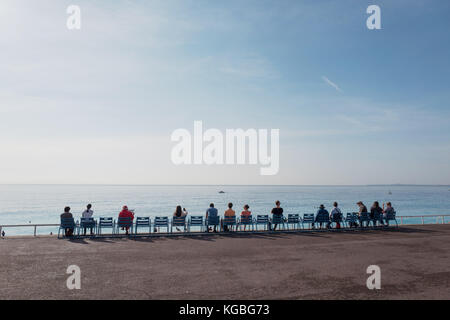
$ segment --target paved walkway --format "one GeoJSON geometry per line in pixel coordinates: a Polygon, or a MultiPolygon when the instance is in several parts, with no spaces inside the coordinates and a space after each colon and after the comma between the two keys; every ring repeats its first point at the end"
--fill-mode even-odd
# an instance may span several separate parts
{"type": "Polygon", "coordinates": [[[316,232],[292,234],[218,235],[130,240],[126,239],[107,239],[70,241],[51,238],[22,238],[0,239],[0,299],[331,299],[450,299],[450,225],[403,227],[387,231],[375,230],[356,232],[316,232]],[[378,265],[381,269],[381,290],[369,291],[366,286],[366,268],[370,265],[378,265]],[[81,290],[68,290],[66,286],[66,268],[74,264],[81,268],[81,290]]]}

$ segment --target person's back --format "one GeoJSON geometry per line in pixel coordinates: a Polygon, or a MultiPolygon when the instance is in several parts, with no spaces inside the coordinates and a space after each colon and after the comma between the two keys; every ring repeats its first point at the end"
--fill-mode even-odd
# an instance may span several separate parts
{"type": "Polygon", "coordinates": [[[249,212],[249,205],[246,205],[242,208],[244,209],[241,213],[241,223],[245,224],[244,225],[244,232],[246,229],[246,227],[249,222],[251,222],[251,218],[250,218],[252,214],[250,210],[249,212]]]}
{"type": "MultiPolygon", "coordinates": [[[[218,216],[218,210],[215,208],[213,203],[211,203],[209,208],[207,209],[206,214],[206,223],[209,225],[209,219],[216,219],[218,216]]],[[[213,226],[214,230],[212,231],[216,232],[216,225],[213,226]]],[[[209,232],[210,230],[209,226],[206,231],[209,232]]]]}
{"type": "Polygon", "coordinates": [[[341,214],[341,212],[339,208],[338,207],[334,207],[332,210],[330,215],[332,216],[336,214],[341,214]]]}
{"type": "Polygon", "coordinates": [[[84,210],[82,214],[82,218],[89,219],[87,218],[91,218],[93,217],[93,213],[94,213],[92,209],[91,211],[92,205],[88,204],[86,210],[84,210]]]}
{"type": "Polygon", "coordinates": [[[276,216],[282,216],[283,214],[283,208],[279,207],[276,207],[272,209],[271,213],[276,216]]]}
{"type": "Polygon", "coordinates": [[[60,216],[62,219],[73,218],[73,215],[69,212],[65,212],[60,215],[60,216]]]}
{"type": "Polygon", "coordinates": [[[134,219],[134,215],[132,211],[128,210],[128,207],[124,206],[122,210],[119,214],[119,218],[131,218],[132,221],[134,219]]]}
{"type": "MultiPolygon", "coordinates": [[[[384,209],[383,210],[385,222],[386,222],[387,226],[389,226],[389,219],[393,219],[395,216],[395,211],[393,207],[392,206],[391,202],[388,202],[387,205],[386,209],[384,209]]],[[[383,203],[383,208],[384,208],[384,204],[383,203]]]]}
{"type": "Polygon", "coordinates": [[[177,206],[175,211],[173,215],[173,216],[178,218],[183,217],[183,212],[181,208],[181,206],[177,206]]]}
{"type": "Polygon", "coordinates": [[[245,204],[244,209],[241,213],[241,217],[247,217],[251,216],[251,211],[249,211],[249,207],[250,206],[246,205],[245,204]]]}
{"type": "MultiPolygon", "coordinates": [[[[88,204],[86,208],[87,209],[83,211],[82,216],[83,219],[91,219],[93,216],[93,210],[91,210],[92,206],[91,204],[88,204]]],[[[93,233],[93,228],[90,228],[91,236],[93,233]]],[[[84,228],[84,235],[86,235],[86,229],[88,228],[84,228]]]]}
{"type": "Polygon", "coordinates": [[[387,216],[389,214],[391,215],[395,213],[395,211],[393,207],[392,206],[388,206],[384,211],[384,212],[387,216]]]}
{"type": "MultiPolygon", "coordinates": [[[[128,208],[127,206],[123,206],[123,208],[121,212],[119,214],[119,218],[131,218],[131,221],[135,220],[134,219],[134,213],[132,211],[128,210],[128,208]]],[[[122,226],[122,231],[125,228],[127,236],[129,232],[129,228],[127,225],[126,227],[122,226]]]]}
{"type": "Polygon", "coordinates": [[[224,216],[227,217],[234,217],[235,215],[235,211],[231,208],[227,209],[224,213],[224,216]]]}
{"type": "Polygon", "coordinates": [[[368,211],[367,207],[363,204],[361,204],[359,208],[359,213],[361,216],[361,213],[368,213],[368,211]]]}
{"type": "Polygon", "coordinates": [[[333,204],[333,209],[331,210],[330,217],[332,217],[336,215],[340,216],[342,214],[340,208],[339,210],[338,204],[339,203],[335,202],[333,204]]]}
{"type": "MultiPolygon", "coordinates": [[[[327,228],[329,225],[329,213],[325,208],[323,204],[321,205],[320,205],[319,209],[316,214],[315,222],[318,222],[320,226],[321,227],[322,227],[322,223],[325,222],[327,223],[327,228]]],[[[312,225],[314,229],[314,224],[312,224],[312,225]]]]}
{"type": "MultiPolygon", "coordinates": [[[[64,212],[64,213],[60,215],[61,219],[73,219],[73,215],[70,212],[70,207],[65,207],[64,212]]],[[[69,227],[64,230],[65,231],[65,235],[66,237],[74,235],[73,234],[74,229],[73,227],[69,227]]]]}
{"type": "MultiPolygon", "coordinates": [[[[365,220],[366,222],[366,226],[370,225],[369,224],[369,221],[366,220],[366,217],[364,217],[363,218],[363,213],[366,214],[368,213],[367,207],[364,205],[362,201],[358,201],[357,204],[359,209],[358,212],[358,220],[361,224],[361,226],[362,228],[365,220]]],[[[352,224],[356,227],[358,226],[358,223],[354,222],[356,223],[352,224]]],[[[364,215],[364,216],[368,216],[366,215],[364,215]]]]}
{"type": "Polygon", "coordinates": [[[329,212],[325,209],[324,208],[320,208],[317,212],[317,216],[329,216],[329,212]]]}
{"type": "MultiPolygon", "coordinates": [[[[235,217],[235,211],[232,209],[233,205],[234,204],[230,203],[228,204],[228,208],[224,213],[224,217],[227,218],[231,218],[235,217]]],[[[223,225],[224,232],[225,231],[229,231],[229,227],[227,225],[223,225]]]]}
{"type": "MultiPolygon", "coordinates": [[[[280,201],[277,200],[275,203],[276,205],[276,207],[272,209],[271,213],[273,214],[272,219],[274,219],[274,218],[278,220],[279,219],[283,216],[283,208],[281,208],[281,204],[280,201]]],[[[277,223],[274,223],[273,230],[275,231],[277,227],[277,223]]],[[[271,230],[271,224],[269,224],[269,230],[271,230]]]]}
{"type": "Polygon", "coordinates": [[[384,225],[383,218],[382,214],[383,212],[382,208],[380,207],[378,201],[375,201],[372,206],[370,210],[370,217],[372,221],[374,226],[376,226],[378,220],[379,223],[380,221],[380,224],[384,225]]]}
{"type": "Polygon", "coordinates": [[[374,203],[370,210],[371,217],[376,216],[374,215],[380,214],[382,213],[382,209],[379,205],[378,202],[374,202],[374,203]]]}
{"type": "Polygon", "coordinates": [[[207,212],[207,216],[213,218],[217,217],[218,215],[218,210],[216,208],[212,207],[208,208],[207,212]]]}
{"type": "Polygon", "coordinates": [[[338,207],[338,203],[336,202],[334,202],[333,207],[330,214],[330,218],[333,222],[334,219],[336,223],[336,228],[340,229],[340,220],[342,219],[342,215],[341,211],[338,207]]]}
{"type": "Polygon", "coordinates": [[[247,217],[251,216],[252,212],[251,214],[251,211],[247,210],[245,210],[241,212],[241,216],[243,217],[247,217]]]}
{"type": "Polygon", "coordinates": [[[371,210],[371,215],[373,215],[374,216],[382,213],[382,209],[378,206],[379,207],[372,207],[371,210]]]}

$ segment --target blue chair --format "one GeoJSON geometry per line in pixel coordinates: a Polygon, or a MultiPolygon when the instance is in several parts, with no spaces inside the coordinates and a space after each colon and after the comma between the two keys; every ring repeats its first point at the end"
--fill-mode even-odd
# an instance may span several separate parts
{"type": "Polygon", "coordinates": [[[330,219],[329,214],[323,213],[321,214],[319,214],[316,216],[315,223],[318,223],[321,229],[324,224],[325,224],[326,228],[329,225],[330,221],[330,219]]]}
{"type": "Polygon", "coordinates": [[[305,224],[309,224],[309,228],[311,229],[312,228],[312,224],[315,222],[315,218],[314,214],[304,214],[303,217],[302,221],[301,221],[303,229],[305,224]]]}
{"type": "Polygon", "coordinates": [[[368,227],[371,220],[368,212],[362,212],[359,216],[360,226],[361,228],[365,227],[363,226],[363,222],[366,222],[366,226],[368,227]]]}
{"type": "Polygon", "coordinates": [[[61,218],[60,224],[58,232],[58,239],[60,239],[60,233],[62,229],[63,231],[63,233],[62,234],[64,239],[66,236],[65,234],[67,229],[72,230],[72,234],[76,234],[75,233],[77,226],[74,220],[74,218],[61,218]]]}
{"type": "Polygon", "coordinates": [[[359,220],[359,216],[358,213],[347,213],[345,219],[344,218],[344,223],[345,223],[347,227],[352,227],[350,226],[355,225],[357,224],[359,220]]]}
{"type": "Polygon", "coordinates": [[[115,226],[116,234],[119,235],[120,233],[120,229],[130,230],[129,231],[132,235],[133,231],[133,218],[129,217],[119,217],[117,221],[115,222],[115,226]]]}
{"type": "Polygon", "coordinates": [[[183,228],[183,232],[186,232],[186,216],[182,217],[172,217],[171,229],[170,231],[172,234],[173,230],[173,227],[181,227],[183,228]]]}
{"type": "Polygon", "coordinates": [[[135,223],[135,237],[138,233],[138,228],[148,228],[149,232],[148,230],[149,235],[151,232],[151,221],[150,217],[137,217],[135,223]]]}
{"type": "Polygon", "coordinates": [[[82,228],[84,231],[84,235],[86,235],[86,230],[89,229],[95,234],[96,233],[97,223],[94,219],[95,218],[81,218],[78,230],[78,234],[79,236],[82,228]]]}
{"type": "Polygon", "coordinates": [[[257,215],[256,219],[254,223],[255,223],[256,230],[258,231],[258,225],[264,225],[264,230],[268,230],[270,221],[269,220],[269,216],[267,215],[257,215]]]}
{"type": "Polygon", "coordinates": [[[393,212],[389,212],[385,215],[384,219],[388,226],[389,226],[389,221],[395,221],[397,229],[398,227],[398,223],[396,219],[396,213],[394,210],[393,212]]]}
{"type": "Polygon", "coordinates": [[[275,230],[274,229],[274,225],[277,225],[278,228],[281,224],[282,225],[284,230],[285,226],[285,220],[283,215],[273,215],[271,221],[271,228],[273,231],[277,231],[275,230]]]}
{"type": "Polygon", "coordinates": [[[225,227],[229,227],[229,230],[233,231],[233,226],[236,226],[236,216],[230,216],[232,217],[226,216],[222,219],[222,231],[225,231],[225,227]]]}
{"type": "Polygon", "coordinates": [[[218,216],[208,216],[208,219],[206,219],[206,227],[208,231],[210,226],[215,227],[217,229],[218,227],[220,231],[220,217],[218,216]]]}
{"type": "Polygon", "coordinates": [[[381,218],[381,214],[378,212],[374,212],[373,217],[371,217],[371,221],[372,221],[374,227],[376,227],[378,222],[382,221],[380,220],[381,218]]]}
{"type": "Polygon", "coordinates": [[[155,217],[154,219],[153,226],[155,229],[158,228],[165,228],[167,229],[167,233],[169,233],[169,218],[167,217],[155,217]]]}
{"type": "Polygon", "coordinates": [[[97,228],[97,231],[98,235],[101,235],[104,228],[109,228],[112,230],[111,233],[114,234],[114,227],[113,218],[111,217],[100,217],[99,220],[97,228]]]}
{"type": "Polygon", "coordinates": [[[198,227],[200,228],[200,232],[202,232],[204,227],[203,218],[203,216],[190,216],[188,223],[188,232],[191,232],[191,227],[198,227]]]}
{"type": "Polygon", "coordinates": [[[286,221],[287,228],[289,231],[289,226],[292,225],[294,230],[297,229],[297,230],[300,229],[300,218],[299,214],[288,214],[287,223],[286,221]]]}
{"type": "Polygon", "coordinates": [[[239,229],[242,230],[242,226],[244,226],[244,231],[246,228],[246,226],[250,226],[251,224],[251,230],[254,231],[254,222],[252,216],[253,215],[248,215],[250,216],[241,216],[239,220],[239,229]]]}

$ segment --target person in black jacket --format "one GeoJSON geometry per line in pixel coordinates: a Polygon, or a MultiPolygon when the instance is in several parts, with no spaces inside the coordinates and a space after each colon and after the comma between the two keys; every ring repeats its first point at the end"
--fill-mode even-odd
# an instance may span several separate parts
{"type": "MultiPolygon", "coordinates": [[[[283,216],[283,208],[280,207],[280,201],[276,201],[276,207],[272,209],[271,214],[272,212],[273,217],[277,217],[278,218],[283,216]]],[[[274,224],[273,230],[275,231],[277,227],[277,224],[274,224]]],[[[272,230],[270,224],[269,225],[269,230],[272,230]]]]}
{"type": "MultiPolygon", "coordinates": [[[[359,208],[359,212],[358,212],[360,219],[362,214],[363,213],[368,213],[368,212],[367,208],[362,201],[358,201],[357,204],[359,208]]],[[[363,223],[364,222],[360,221],[361,225],[361,227],[363,227],[363,223]]],[[[355,223],[355,227],[358,227],[358,225],[359,224],[355,223]]],[[[367,226],[369,226],[369,222],[367,222],[367,226]]]]}
{"type": "Polygon", "coordinates": [[[370,210],[370,217],[372,221],[374,226],[377,226],[377,221],[381,222],[379,223],[384,226],[383,217],[383,209],[379,206],[379,202],[377,201],[375,201],[372,206],[370,210]]]}

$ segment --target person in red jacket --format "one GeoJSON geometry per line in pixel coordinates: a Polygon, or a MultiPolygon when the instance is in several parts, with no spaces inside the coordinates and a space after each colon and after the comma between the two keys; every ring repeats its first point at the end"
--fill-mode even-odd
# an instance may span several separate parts
{"type": "MultiPolygon", "coordinates": [[[[128,208],[127,206],[123,206],[122,210],[119,214],[119,218],[131,218],[131,221],[135,220],[134,219],[134,213],[132,211],[128,210],[128,208]]],[[[129,227],[126,227],[126,233],[128,236],[129,227]]],[[[122,230],[124,229],[123,227],[122,230]]]]}

